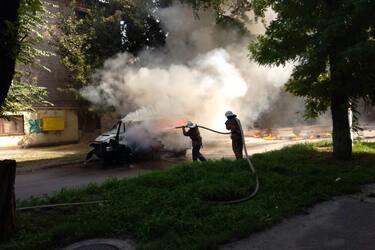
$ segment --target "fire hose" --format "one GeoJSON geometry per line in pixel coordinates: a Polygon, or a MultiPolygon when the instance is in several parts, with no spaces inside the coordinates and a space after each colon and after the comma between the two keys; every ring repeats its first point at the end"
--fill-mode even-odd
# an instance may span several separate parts
{"type": "MultiPolygon", "coordinates": [[[[256,183],[253,192],[249,195],[245,197],[238,199],[231,200],[227,201],[209,201],[210,203],[221,204],[225,205],[226,204],[235,204],[244,202],[249,200],[253,198],[257,193],[259,189],[259,178],[256,172],[256,170],[249,157],[248,154],[246,146],[245,138],[243,130],[241,123],[239,119],[235,118],[236,121],[239,127],[241,132],[241,136],[243,144],[243,148],[245,152],[246,158],[252,174],[255,175],[255,179],[256,183]]],[[[199,125],[197,125],[197,127],[216,133],[226,135],[231,134],[231,132],[223,132],[217,131],[207,127],[199,125]]],[[[181,127],[176,127],[176,129],[186,127],[184,126],[179,126],[181,127]]]]}
{"type": "MultiPolygon", "coordinates": [[[[209,203],[226,205],[227,204],[235,204],[244,202],[249,200],[254,197],[257,193],[259,189],[259,179],[255,169],[248,155],[246,146],[245,139],[241,123],[239,119],[235,118],[238,125],[240,129],[243,143],[243,148],[245,152],[246,158],[252,172],[255,176],[256,182],[256,186],[251,194],[243,198],[226,201],[208,201],[209,203]]],[[[56,204],[40,205],[36,206],[26,207],[17,208],[17,210],[22,211],[26,211],[36,209],[52,208],[70,206],[85,205],[98,204],[103,203],[108,201],[106,200],[95,200],[97,201],[80,202],[70,203],[56,204]]],[[[231,132],[223,132],[219,131],[203,126],[198,125],[198,127],[212,132],[220,134],[227,135],[231,134],[231,132]]],[[[118,140],[119,129],[116,136],[116,140],[118,140]]],[[[181,127],[176,127],[176,129],[185,127],[187,126],[179,126],[181,127]]]]}

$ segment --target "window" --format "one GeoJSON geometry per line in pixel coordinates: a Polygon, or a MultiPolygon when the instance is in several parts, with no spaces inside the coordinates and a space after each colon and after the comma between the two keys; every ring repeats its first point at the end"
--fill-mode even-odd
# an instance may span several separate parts
{"type": "Polygon", "coordinates": [[[24,117],[22,116],[10,116],[9,119],[0,118],[0,136],[19,135],[24,135],[24,117]]]}

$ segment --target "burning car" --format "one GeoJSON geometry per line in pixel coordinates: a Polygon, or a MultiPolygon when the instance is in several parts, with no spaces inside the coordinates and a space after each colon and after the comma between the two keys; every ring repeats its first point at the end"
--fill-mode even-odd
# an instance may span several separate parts
{"type": "Polygon", "coordinates": [[[158,158],[164,155],[181,156],[186,154],[186,150],[190,147],[189,142],[178,133],[181,132],[174,129],[176,123],[175,121],[163,118],[153,118],[153,119],[129,121],[123,120],[118,121],[110,130],[100,135],[90,144],[91,150],[87,155],[85,163],[87,163],[94,155],[100,159],[107,161],[125,161],[127,162],[139,159],[153,159],[158,158]]]}

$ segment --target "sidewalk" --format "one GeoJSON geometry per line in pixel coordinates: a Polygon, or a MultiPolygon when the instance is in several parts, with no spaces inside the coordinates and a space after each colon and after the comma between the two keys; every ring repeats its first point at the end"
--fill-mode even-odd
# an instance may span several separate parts
{"type": "Polygon", "coordinates": [[[58,166],[62,165],[75,163],[84,161],[85,157],[89,150],[88,144],[71,144],[67,145],[44,147],[35,147],[23,149],[18,148],[10,149],[0,149],[0,159],[15,159],[17,162],[17,172],[25,172],[35,170],[35,169],[46,168],[53,166],[58,166]]]}
{"type": "Polygon", "coordinates": [[[357,249],[366,250],[374,249],[375,241],[375,184],[364,187],[363,193],[337,197],[332,200],[321,203],[309,209],[307,215],[300,215],[286,219],[279,224],[265,231],[253,234],[248,238],[222,246],[220,250],[266,250],[270,249],[287,250],[343,249],[357,249]]]}

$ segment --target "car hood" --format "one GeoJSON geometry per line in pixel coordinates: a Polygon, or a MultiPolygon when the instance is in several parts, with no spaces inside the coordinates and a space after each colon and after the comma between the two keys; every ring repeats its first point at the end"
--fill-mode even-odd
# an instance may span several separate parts
{"type": "Polygon", "coordinates": [[[115,133],[110,133],[106,132],[108,133],[104,133],[98,136],[95,140],[95,142],[100,142],[105,143],[103,142],[108,142],[112,139],[115,139],[116,135],[115,133]]]}

